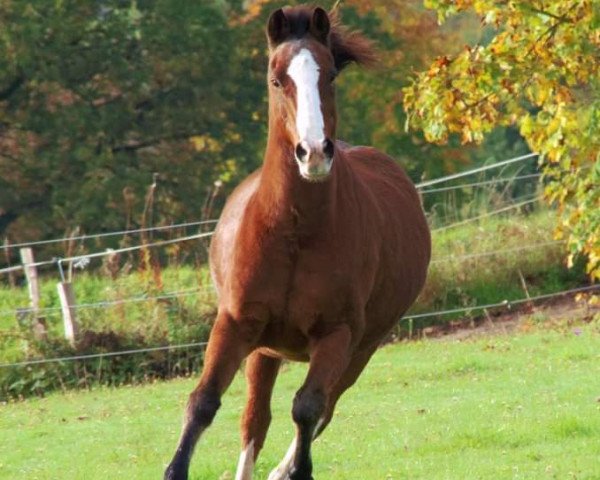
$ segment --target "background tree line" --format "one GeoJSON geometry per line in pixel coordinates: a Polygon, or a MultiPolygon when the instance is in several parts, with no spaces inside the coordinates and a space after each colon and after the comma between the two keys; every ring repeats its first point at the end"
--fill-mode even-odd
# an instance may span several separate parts
{"type": "MultiPolygon", "coordinates": [[[[146,190],[155,172],[159,173],[154,215],[155,223],[199,218],[207,188],[220,178],[229,188],[260,164],[266,133],[266,45],[263,28],[268,14],[283,2],[261,1],[244,5],[237,1],[180,2],[174,1],[29,2],[23,1],[0,2],[1,39],[0,46],[0,233],[16,240],[45,238],[79,226],[85,231],[103,231],[139,223],[146,190]]],[[[434,176],[471,161],[470,154],[455,145],[441,150],[424,142],[418,134],[404,132],[405,117],[401,101],[401,87],[407,84],[413,70],[423,66],[450,45],[478,32],[472,18],[441,31],[433,14],[424,9],[419,1],[346,1],[341,8],[343,20],[378,42],[382,61],[377,71],[351,70],[340,79],[340,137],[354,143],[373,144],[392,153],[415,177],[434,176]]]]}
{"type": "MultiPolygon", "coordinates": [[[[92,2],[1,1],[0,11],[0,235],[14,241],[47,238],[67,233],[78,227],[85,232],[98,232],[150,224],[156,225],[200,218],[208,191],[218,179],[225,185],[220,201],[248,173],[260,165],[266,136],[266,43],[263,29],[270,11],[286,3],[279,0],[216,0],[199,2],[112,0],[92,2]],[[156,177],[151,219],[147,211],[147,192],[156,177]]],[[[381,64],[374,70],[351,69],[338,79],[339,137],[352,143],[375,145],[394,156],[415,180],[437,177],[493,158],[502,159],[528,151],[516,129],[507,127],[495,131],[477,148],[467,148],[458,136],[450,136],[445,146],[429,143],[420,131],[407,132],[403,90],[418,71],[426,69],[436,58],[460,54],[463,44],[488,43],[493,37],[493,27],[482,25],[480,13],[458,16],[439,26],[435,12],[426,9],[420,0],[344,0],[339,7],[344,22],[375,40],[380,50],[381,64]]]]}

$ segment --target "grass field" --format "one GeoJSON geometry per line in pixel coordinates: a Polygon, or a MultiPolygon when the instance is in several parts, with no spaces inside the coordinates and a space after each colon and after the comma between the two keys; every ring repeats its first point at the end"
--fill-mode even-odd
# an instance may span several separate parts
{"type": "MultiPolygon", "coordinates": [[[[314,446],[315,478],[320,480],[367,479],[600,479],[600,324],[536,323],[535,317],[516,333],[459,341],[449,338],[391,345],[379,350],[356,386],[343,397],[331,426],[314,446]]],[[[183,379],[144,386],[66,393],[0,406],[0,479],[158,479],[171,454],[178,436],[183,404],[195,380],[183,379]]],[[[232,479],[238,455],[238,424],[244,396],[244,383],[239,375],[223,400],[223,406],[213,426],[202,440],[192,465],[191,479],[232,479]]],[[[258,463],[255,478],[264,479],[286,451],[294,430],[289,413],[291,400],[305,373],[304,365],[286,365],[279,378],[273,402],[274,419],[267,443],[258,463]]]]}

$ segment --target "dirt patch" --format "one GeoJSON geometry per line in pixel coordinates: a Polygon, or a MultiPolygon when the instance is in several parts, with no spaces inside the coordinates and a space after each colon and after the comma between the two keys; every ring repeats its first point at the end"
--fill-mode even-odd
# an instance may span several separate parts
{"type": "Polygon", "coordinates": [[[506,334],[521,331],[531,330],[536,324],[560,325],[574,325],[578,323],[591,321],[596,314],[600,313],[600,305],[593,306],[587,301],[587,297],[580,297],[576,295],[566,295],[541,303],[535,304],[524,304],[518,308],[508,312],[484,315],[474,318],[454,320],[444,325],[427,327],[421,331],[421,338],[448,340],[462,340],[482,336],[506,334]]]}

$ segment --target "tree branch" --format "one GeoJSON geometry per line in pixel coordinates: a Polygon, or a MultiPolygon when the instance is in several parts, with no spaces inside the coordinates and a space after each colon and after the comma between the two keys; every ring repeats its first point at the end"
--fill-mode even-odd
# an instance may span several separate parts
{"type": "Polygon", "coordinates": [[[529,6],[530,10],[533,12],[538,13],[557,20],[563,22],[564,22],[568,19],[564,16],[560,16],[544,10],[542,9],[531,6],[529,6]]]}

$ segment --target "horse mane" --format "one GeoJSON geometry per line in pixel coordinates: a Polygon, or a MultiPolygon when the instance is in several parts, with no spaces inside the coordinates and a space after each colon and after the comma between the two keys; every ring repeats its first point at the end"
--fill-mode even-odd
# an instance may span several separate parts
{"type": "MultiPolygon", "coordinates": [[[[377,63],[378,57],[374,43],[358,31],[352,30],[342,23],[339,9],[334,7],[328,14],[330,25],[330,29],[328,41],[334,60],[336,68],[340,71],[351,63],[356,63],[363,66],[372,67],[377,63]]],[[[293,7],[285,7],[283,11],[287,20],[289,29],[286,40],[294,38],[300,39],[310,34],[310,23],[316,6],[302,5],[293,7]]]]}
{"type": "Polygon", "coordinates": [[[330,47],[335,61],[336,67],[339,71],[351,63],[355,63],[367,67],[374,67],[378,62],[378,55],[373,41],[369,40],[360,31],[351,30],[346,26],[342,24],[339,9],[334,7],[329,13],[329,17],[331,22],[330,41],[330,47]]]}

